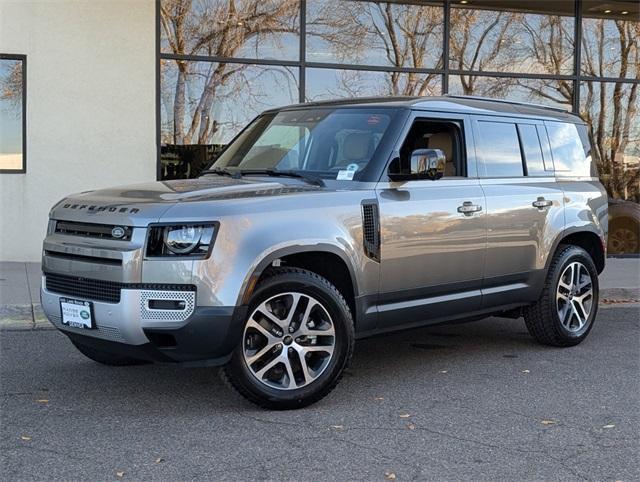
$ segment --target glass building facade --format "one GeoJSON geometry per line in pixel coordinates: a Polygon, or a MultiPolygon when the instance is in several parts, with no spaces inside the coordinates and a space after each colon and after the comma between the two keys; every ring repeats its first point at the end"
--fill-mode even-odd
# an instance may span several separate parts
{"type": "Polygon", "coordinates": [[[161,0],[158,5],[159,118],[158,123],[160,150],[159,177],[163,179],[195,177],[253,116],[268,108],[300,102],[360,96],[461,94],[510,99],[559,107],[578,113],[588,124],[600,175],[611,196],[640,201],[640,125],[638,91],[640,80],[640,7],[637,1],[547,0],[528,2],[507,0],[395,1],[383,2],[344,0],[161,0]]]}

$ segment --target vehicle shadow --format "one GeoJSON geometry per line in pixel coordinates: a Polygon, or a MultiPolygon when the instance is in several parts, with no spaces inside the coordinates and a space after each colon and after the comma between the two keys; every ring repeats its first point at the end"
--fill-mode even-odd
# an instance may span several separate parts
{"type": "MultiPolygon", "coordinates": [[[[161,414],[165,411],[221,412],[242,410],[253,411],[258,410],[227,387],[216,368],[182,368],[169,365],[149,365],[129,367],[109,367],[100,365],[87,359],[73,348],[64,335],[50,331],[46,336],[59,337],[51,346],[54,350],[51,360],[41,365],[36,373],[30,373],[28,379],[34,383],[34,392],[50,393],[62,398],[63,405],[76,407],[100,405],[102,416],[130,414],[161,414]]],[[[435,326],[379,336],[358,341],[352,363],[334,394],[313,407],[329,407],[333,403],[349,403],[354,391],[359,393],[379,387],[388,391],[409,380],[422,380],[443,371],[464,371],[466,367],[491,360],[497,363],[512,362],[515,358],[531,356],[548,349],[534,343],[521,320],[490,318],[473,323],[435,326]]]]}

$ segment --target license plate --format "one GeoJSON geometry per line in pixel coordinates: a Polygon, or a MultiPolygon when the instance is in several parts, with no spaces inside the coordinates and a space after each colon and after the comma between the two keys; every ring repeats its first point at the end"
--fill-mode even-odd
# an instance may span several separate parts
{"type": "Polygon", "coordinates": [[[77,300],[65,298],[60,298],[60,304],[62,319],[62,324],[72,327],[86,329],[94,329],[95,327],[93,312],[93,304],[88,301],[77,300]]]}

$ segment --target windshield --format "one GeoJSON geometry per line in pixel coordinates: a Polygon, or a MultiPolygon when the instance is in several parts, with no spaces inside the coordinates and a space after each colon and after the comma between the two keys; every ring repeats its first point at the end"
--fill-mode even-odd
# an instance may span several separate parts
{"type": "Polygon", "coordinates": [[[376,153],[377,148],[397,110],[388,108],[376,109],[354,108],[319,108],[288,111],[266,114],[258,118],[233,141],[210,168],[246,171],[268,170],[312,173],[320,177],[346,180],[357,179],[358,175],[369,163],[376,153]]]}

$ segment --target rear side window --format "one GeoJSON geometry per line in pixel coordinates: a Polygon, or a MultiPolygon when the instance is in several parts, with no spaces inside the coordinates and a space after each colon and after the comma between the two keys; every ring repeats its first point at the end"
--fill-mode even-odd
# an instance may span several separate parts
{"type": "Polygon", "coordinates": [[[518,130],[521,144],[526,164],[527,171],[527,175],[536,176],[545,174],[544,169],[544,162],[540,143],[535,125],[525,124],[518,124],[518,130]]]}
{"type": "Polygon", "coordinates": [[[552,121],[545,122],[551,148],[556,174],[559,176],[578,176],[591,177],[591,159],[588,157],[575,124],[552,121]]]}
{"type": "Polygon", "coordinates": [[[540,132],[536,125],[530,124],[518,124],[518,131],[522,148],[522,153],[525,159],[526,173],[529,176],[553,176],[553,170],[550,153],[543,154],[540,132]]]}
{"type": "Polygon", "coordinates": [[[481,150],[484,167],[483,177],[516,177],[523,176],[523,166],[518,135],[515,123],[483,121],[478,121],[479,133],[479,145],[481,150]]]}

